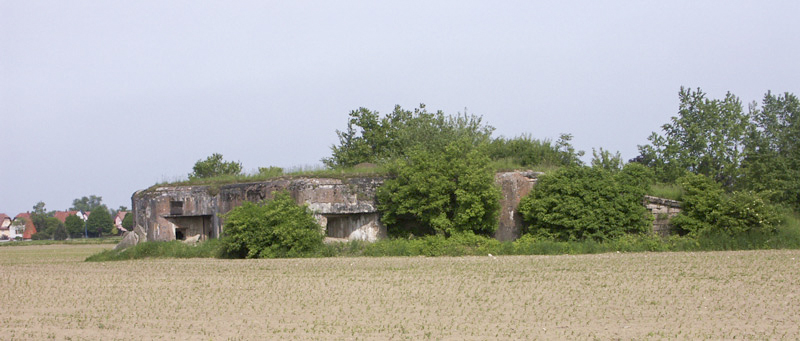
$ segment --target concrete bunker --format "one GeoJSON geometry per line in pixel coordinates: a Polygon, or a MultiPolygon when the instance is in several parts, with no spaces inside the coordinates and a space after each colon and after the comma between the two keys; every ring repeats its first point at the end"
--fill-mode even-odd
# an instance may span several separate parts
{"type": "MultiPolygon", "coordinates": [[[[272,193],[279,191],[288,191],[296,203],[308,206],[324,229],[327,237],[332,239],[373,241],[387,237],[386,227],[381,225],[376,196],[377,188],[384,183],[384,177],[354,177],[341,179],[327,178],[281,178],[261,182],[228,184],[213,188],[206,186],[167,186],[138,191],[132,197],[134,222],[144,233],[140,240],[163,241],[188,238],[199,235],[203,238],[218,238],[222,233],[225,213],[247,201],[256,202],[272,198],[272,193]]],[[[526,171],[496,173],[495,180],[502,191],[496,238],[503,241],[516,239],[522,234],[523,221],[516,209],[521,198],[528,194],[535,185],[541,173],[526,171]]],[[[663,236],[669,233],[668,219],[680,212],[680,203],[658,198],[645,198],[645,204],[655,217],[654,231],[663,236]]]]}

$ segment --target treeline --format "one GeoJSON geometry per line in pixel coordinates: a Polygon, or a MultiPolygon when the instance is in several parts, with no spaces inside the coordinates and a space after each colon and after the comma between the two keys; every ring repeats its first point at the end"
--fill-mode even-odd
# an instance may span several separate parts
{"type": "Polygon", "coordinates": [[[493,127],[482,122],[482,117],[464,113],[453,116],[447,115],[440,111],[433,113],[428,111],[424,104],[412,111],[396,106],[393,112],[383,116],[378,112],[363,108],[350,112],[346,131],[336,131],[340,144],[332,146],[332,156],[321,161],[330,168],[348,168],[362,163],[389,164],[408,157],[412,152],[420,149],[431,152],[440,152],[455,141],[461,140],[471,148],[476,148],[492,161],[499,161],[517,167],[552,166],[565,166],[579,164],[583,152],[575,150],[570,143],[572,136],[568,134],[562,134],[559,140],[554,143],[548,140],[538,140],[526,135],[514,138],[492,138],[493,127]]]}
{"type": "Polygon", "coordinates": [[[702,175],[721,185],[726,192],[741,191],[753,191],[773,202],[785,205],[796,210],[800,209],[800,102],[796,96],[790,93],[776,95],[770,92],[765,94],[761,104],[751,103],[745,111],[739,98],[729,93],[722,99],[710,99],[700,89],[694,90],[681,88],[679,95],[680,101],[678,115],[671,118],[671,122],[662,126],[663,134],[654,133],[649,137],[650,145],[639,146],[640,154],[635,160],[653,169],[660,182],[673,182],[687,174],[702,175]]]}

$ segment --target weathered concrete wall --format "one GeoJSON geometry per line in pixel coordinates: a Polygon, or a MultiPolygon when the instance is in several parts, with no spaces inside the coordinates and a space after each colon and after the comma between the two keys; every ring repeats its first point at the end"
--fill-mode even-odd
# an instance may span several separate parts
{"type": "Polygon", "coordinates": [[[218,198],[209,194],[208,186],[179,186],[177,187],[163,187],[150,191],[137,191],[132,198],[132,204],[135,224],[143,227],[146,234],[146,240],[175,240],[176,229],[183,228],[197,231],[197,226],[193,223],[192,226],[178,225],[188,223],[184,218],[204,219],[211,225],[207,227],[207,237],[217,238],[220,234],[220,221],[219,214],[225,213],[218,210],[218,198]]]}
{"type": "MultiPolygon", "coordinates": [[[[307,204],[330,238],[373,241],[387,236],[386,229],[380,222],[380,215],[377,209],[376,190],[383,184],[384,178],[363,177],[343,179],[316,178],[280,179],[254,183],[232,184],[214,188],[206,186],[169,186],[133,193],[132,204],[135,224],[141,226],[146,232],[146,240],[168,240],[181,239],[199,234],[209,238],[216,238],[221,235],[223,223],[222,215],[246,201],[256,202],[272,198],[274,192],[287,190],[298,204],[307,204]]],[[[497,229],[494,236],[501,241],[515,240],[521,236],[523,221],[517,209],[520,200],[531,191],[542,173],[513,171],[495,174],[495,180],[502,193],[497,229]]],[[[671,200],[646,196],[644,203],[655,217],[653,231],[660,235],[668,235],[670,230],[668,220],[680,212],[680,202],[671,200]]]]}
{"type": "Polygon", "coordinates": [[[538,178],[543,173],[533,172],[516,172],[504,172],[495,174],[495,181],[501,189],[502,195],[500,205],[501,206],[498,218],[498,227],[494,235],[497,240],[504,241],[513,241],[521,236],[523,224],[522,217],[517,210],[520,200],[530,192],[536,183],[538,178]]]}
{"type": "Polygon", "coordinates": [[[654,216],[653,228],[653,232],[658,235],[664,237],[669,236],[671,229],[671,225],[669,224],[669,220],[677,215],[681,212],[681,203],[677,201],[668,199],[649,196],[645,196],[644,203],[647,208],[654,216]]]}
{"type": "Polygon", "coordinates": [[[380,224],[377,209],[375,191],[383,182],[383,178],[353,178],[347,179],[302,178],[298,179],[278,179],[264,182],[226,185],[215,189],[208,186],[176,186],[160,187],[153,190],[135,192],[132,198],[132,204],[134,215],[134,223],[143,227],[147,234],[147,240],[172,240],[199,234],[212,238],[220,237],[223,220],[221,216],[246,201],[256,202],[272,198],[274,192],[286,190],[298,204],[306,204],[315,214],[323,227],[327,226],[327,216],[338,217],[345,215],[359,215],[357,219],[347,219],[352,222],[349,230],[339,224],[335,227],[338,235],[345,234],[352,239],[374,240],[386,236],[386,228],[380,224]]]}

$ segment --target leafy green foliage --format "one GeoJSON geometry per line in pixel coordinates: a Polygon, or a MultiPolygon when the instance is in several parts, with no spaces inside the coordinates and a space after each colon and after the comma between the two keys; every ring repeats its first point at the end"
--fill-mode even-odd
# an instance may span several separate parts
{"type": "Polygon", "coordinates": [[[54,230],[52,234],[54,240],[66,240],[68,237],[68,235],[64,224],[59,221],[59,223],[54,230]]]}
{"type": "Polygon", "coordinates": [[[191,180],[195,178],[208,178],[223,175],[239,175],[242,171],[242,167],[241,163],[232,161],[230,162],[223,161],[223,155],[216,153],[214,153],[205,160],[198,160],[193,167],[193,172],[189,174],[189,179],[191,180]]]}
{"type": "Polygon", "coordinates": [[[287,192],[278,192],[273,199],[259,204],[244,201],[243,205],[235,208],[225,215],[224,232],[222,242],[223,253],[226,257],[239,258],[259,258],[298,257],[306,255],[320,249],[324,237],[320,227],[307,207],[297,205],[287,192]]]}
{"type": "Polygon", "coordinates": [[[745,151],[746,155],[743,165],[745,187],[763,193],[775,202],[785,203],[796,210],[800,210],[800,100],[792,94],[774,95],[769,92],[764,96],[762,108],[751,106],[751,116],[754,124],[750,128],[747,135],[745,151]]]}
{"type": "Polygon", "coordinates": [[[126,214],[122,221],[122,227],[129,231],[132,231],[134,227],[133,225],[134,223],[134,219],[133,212],[128,212],[130,213],[126,214]]]}
{"type": "Polygon", "coordinates": [[[605,150],[601,147],[597,152],[594,148],[592,151],[593,157],[591,161],[592,167],[599,168],[612,172],[616,172],[622,169],[624,163],[619,152],[613,154],[607,150],[605,150]]]}
{"type": "Polygon", "coordinates": [[[771,204],[758,193],[749,191],[745,192],[734,192],[730,195],[726,194],[720,184],[705,176],[701,175],[688,174],[677,181],[684,190],[683,201],[683,211],[670,221],[679,234],[697,235],[704,234],[725,234],[731,236],[739,235],[754,230],[770,232],[780,223],[781,215],[777,208],[771,204]]]}
{"type": "Polygon", "coordinates": [[[500,193],[494,182],[494,172],[489,165],[489,159],[485,150],[485,145],[475,146],[473,141],[465,136],[452,141],[441,150],[429,149],[418,146],[408,151],[406,158],[399,159],[390,166],[390,172],[396,176],[387,180],[378,190],[377,195],[383,223],[387,225],[390,234],[396,235],[407,233],[408,224],[422,226],[409,231],[428,232],[450,235],[458,232],[471,231],[478,234],[490,235],[496,228],[500,193]]]}
{"type": "Polygon", "coordinates": [[[67,233],[71,238],[76,238],[83,237],[85,232],[84,227],[84,221],[76,215],[70,215],[65,218],[65,225],[67,233]]]}
{"type": "Polygon", "coordinates": [[[258,173],[260,176],[269,177],[277,177],[283,175],[284,171],[281,167],[269,166],[271,167],[259,167],[258,169],[258,173]]]}
{"type": "Polygon", "coordinates": [[[642,165],[630,163],[615,175],[599,167],[568,167],[542,177],[530,194],[521,200],[519,210],[525,221],[530,224],[528,231],[533,234],[561,240],[581,240],[585,239],[606,240],[617,238],[627,233],[644,233],[648,231],[652,220],[642,203],[643,196],[652,179],[652,174],[642,165]]]}
{"type": "Polygon", "coordinates": [[[52,217],[44,217],[41,219],[36,219],[39,220],[39,225],[36,225],[37,233],[32,236],[32,240],[45,240],[49,239],[62,240],[66,239],[65,230],[62,223],[56,218],[52,217]]]}
{"type": "Polygon", "coordinates": [[[106,206],[103,205],[96,208],[90,213],[88,218],[85,223],[89,236],[96,237],[111,234],[112,230],[114,227],[114,222],[110,215],[106,206]]]}
{"type": "Polygon", "coordinates": [[[513,165],[524,167],[547,166],[566,166],[580,164],[579,157],[583,155],[583,152],[576,152],[569,142],[573,136],[567,134],[562,134],[560,139],[554,144],[547,140],[537,140],[528,135],[524,135],[514,138],[507,138],[501,137],[491,140],[488,149],[489,157],[493,160],[509,160],[513,165]]]}
{"type": "Polygon", "coordinates": [[[664,133],[663,137],[655,132],[648,138],[652,145],[639,146],[641,155],[637,160],[653,168],[659,180],[663,182],[673,182],[686,172],[707,175],[731,189],[740,175],[740,165],[744,156],[742,152],[745,134],[749,125],[749,116],[743,112],[740,100],[729,92],[723,100],[707,99],[700,89],[694,91],[682,87],[679,92],[680,102],[678,116],[672,117],[671,122],[662,126],[664,133]]]}
{"type": "Polygon", "coordinates": [[[77,211],[90,212],[103,205],[101,196],[90,195],[89,197],[83,196],[84,197],[74,199],[70,210],[77,211]]]}
{"type": "Polygon", "coordinates": [[[429,113],[423,104],[412,112],[396,106],[393,112],[383,117],[377,112],[362,108],[352,111],[345,131],[337,131],[339,145],[332,146],[332,156],[322,160],[325,165],[331,168],[351,167],[361,163],[370,163],[381,164],[406,155],[408,151],[418,148],[433,150],[441,150],[452,141],[462,137],[470,139],[474,144],[487,140],[494,128],[482,124],[480,117],[465,114],[453,117],[446,115],[442,112],[429,113]]]}
{"type": "Polygon", "coordinates": [[[48,212],[46,208],[46,204],[41,201],[35,204],[31,213],[30,219],[38,232],[31,236],[32,239],[38,240],[51,239],[55,226],[52,221],[48,221],[48,218],[52,218],[52,212],[48,212]]]}

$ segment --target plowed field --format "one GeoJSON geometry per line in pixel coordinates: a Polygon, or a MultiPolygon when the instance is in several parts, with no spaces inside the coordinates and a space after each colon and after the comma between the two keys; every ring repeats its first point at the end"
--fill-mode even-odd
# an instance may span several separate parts
{"type": "Polygon", "coordinates": [[[53,245],[0,247],[0,339],[377,339],[656,339],[667,338],[694,339],[800,339],[800,251],[603,254],[599,255],[436,258],[346,258],[267,260],[168,259],[99,263],[84,263],[83,258],[108,246],[53,245]]]}

